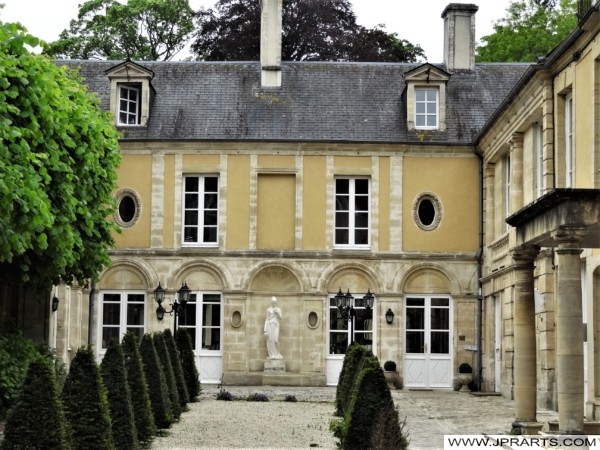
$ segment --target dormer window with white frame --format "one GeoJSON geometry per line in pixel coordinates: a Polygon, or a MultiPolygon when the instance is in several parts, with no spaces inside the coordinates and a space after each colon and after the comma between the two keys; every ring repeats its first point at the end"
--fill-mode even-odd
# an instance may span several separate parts
{"type": "Polygon", "coordinates": [[[115,124],[120,127],[133,127],[146,126],[150,115],[150,110],[155,91],[151,83],[154,73],[150,70],[142,66],[131,61],[126,61],[109,69],[106,73],[111,82],[110,109],[115,119],[115,124]]]}
{"type": "Polygon", "coordinates": [[[407,124],[408,130],[425,130],[444,131],[446,127],[446,84],[450,78],[450,74],[436,67],[426,63],[404,74],[406,86],[406,92],[407,124]]]}

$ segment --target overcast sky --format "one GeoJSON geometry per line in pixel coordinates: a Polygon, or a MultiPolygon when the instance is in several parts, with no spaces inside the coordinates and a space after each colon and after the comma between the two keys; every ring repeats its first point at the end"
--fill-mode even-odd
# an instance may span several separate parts
{"type": "MultiPolygon", "coordinates": [[[[438,63],[443,61],[443,21],[440,15],[449,3],[460,2],[456,0],[351,0],[359,23],[369,28],[379,24],[385,24],[387,32],[396,32],[400,38],[421,46],[424,50],[429,62],[438,63]]],[[[76,18],[79,5],[86,0],[0,0],[6,7],[0,11],[0,20],[7,22],[19,22],[25,26],[31,34],[48,42],[56,40],[60,32],[67,28],[71,19],[76,18]]],[[[479,7],[476,17],[476,40],[493,32],[493,22],[503,17],[510,0],[480,0],[478,1],[463,1],[463,3],[476,3],[479,7]]],[[[201,5],[212,7],[216,0],[190,0],[190,5],[195,9],[201,5]]]]}

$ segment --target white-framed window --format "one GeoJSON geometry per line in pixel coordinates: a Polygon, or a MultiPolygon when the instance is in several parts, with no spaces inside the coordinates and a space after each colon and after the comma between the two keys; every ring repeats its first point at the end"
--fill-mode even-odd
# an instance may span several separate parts
{"type": "Polygon", "coordinates": [[[330,295],[328,303],[328,315],[329,355],[334,355],[345,354],[351,343],[355,342],[361,344],[367,349],[373,351],[374,349],[373,344],[375,341],[374,335],[373,312],[374,307],[369,311],[363,304],[363,300],[362,296],[356,297],[353,301],[354,316],[349,319],[344,316],[336,305],[335,295],[330,295]]]}
{"type": "Polygon", "coordinates": [[[437,88],[425,88],[415,87],[415,128],[420,129],[436,129],[440,126],[438,120],[439,114],[439,92],[437,88]]]}
{"type": "Polygon", "coordinates": [[[193,348],[197,351],[222,351],[222,297],[220,293],[216,292],[195,292],[190,295],[190,299],[185,308],[184,313],[179,315],[178,320],[178,324],[180,328],[185,328],[191,336],[193,348]]]}
{"type": "Polygon", "coordinates": [[[565,187],[574,187],[574,160],[575,156],[574,149],[574,128],[573,101],[572,94],[568,94],[565,98],[565,174],[566,178],[565,181],[565,187]]]}
{"type": "Polygon", "coordinates": [[[218,222],[219,180],[218,176],[212,175],[189,175],[184,177],[183,214],[183,245],[199,245],[214,246],[218,244],[218,222]]]}
{"type": "Polygon", "coordinates": [[[118,125],[139,125],[141,117],[141,85],[133,84],[135,85],[121,84],[119,87],[118,125]]]}
{"type": "Polygon", "coordinates": [[[534,140],[536,160],[536,197],[538,198],[543,195],[543,134],[542,125],[538,123],[534,125],[534,140]]]}
{"type": "Polygon", "coordinates": [[[334,243],[336,247],[369,248],[370,244],[370,178],[335,178],[335,232],[334,243]]]}
{"type": "Polygon", "coordinates": [[[106,349],[111,340],[116,340],[120,342],[124,334],[129,330],[133,333],[141,340],[145,331],[145,307],[146,293],[141,291],[104,291],[100,293],[100,318],[101,330],[100,345],[102,350],[106,349]]]}

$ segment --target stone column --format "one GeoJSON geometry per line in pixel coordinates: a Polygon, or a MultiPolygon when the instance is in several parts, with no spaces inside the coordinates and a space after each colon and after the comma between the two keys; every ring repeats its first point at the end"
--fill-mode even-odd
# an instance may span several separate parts
{"type": "Polygon", "coordinates": [[[484,166],[483,170],[484,184],[483,182],[484,194],[484,207],[485,211],[483,216],[485,235],[485,244],[489,245],[494,241],[495,235],[495,215],[494,213],[495,209],[494,204],[495,196],[494,198],[495,175],[495,164],[487,162],[484,166]]]}
{"type": "Polygon", "coordinates": [[[523,133],[514,133],[511,138],[510,143],[510,168],[511,172],[510,176],[511,180],[510,188],[509,211],[513,213],[524,207],[523,196],[523,133]]]}
{"type": "Polygon", "coordinates": [[[536,422],[536,348],[535,325],[534,280],[534,261],[539,251],[539,247],[531,246],[521,246],[510,251],[513,259],[513,268],[515,275],[514,320],[514,378],[515,422],[512,427],[521,428],[524,422],[536,422]]]}
{"type": "Polygon", "coordinates": [[[558,230],[553,237],[558,244],[556,249],[558,278],[557,283],[556,316],[556,358],[559,428],[562,433],[569,434],[578,434],[583,432],[584,395],[583,326],[582,317],[581,264],[580,255],[582,251],[580,241],[586,230],[582,228],[564,228],[558,230]]]}

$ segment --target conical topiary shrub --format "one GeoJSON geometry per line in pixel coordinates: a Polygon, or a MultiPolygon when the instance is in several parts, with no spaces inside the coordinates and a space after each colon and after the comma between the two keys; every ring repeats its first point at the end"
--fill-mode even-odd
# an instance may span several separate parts
{"type": "Polygon", "coordinates": [[[373,356],[364,359],[363,364],[352,391],[352,399],[344,418],[343,434],[340,438],[342,448],[346,450],[359,450],[370,448],[377,419],[381,411],[389,410],[394,408],[393,400],[382,369],[377,358],[373,356]]]}
{"type": "Polygon", "coordinates": [[[77,450],[96,449],[112,449],[111,425],[106,391],[91,347],[82,347],[77,352],[71,364],[68,376],[63,387],[62,396],[65,409],[65,414],[70,427],[73,448],[77,450]]]}
{"type": "Polygon", "coordinates": [[[353,385],[360,371],[364,358],[372,356],[372,352],[368,351],[365,347],[357,343],[353,343],[349,347],[344,359],[336,390],[336,407],[335,416],[344,417],[350,403],[353,385]]]}
{"type": "Polygon", "coordinates": [[[153,338],[159,361],[163,371],[168,389],[169,398],[171,402],[172,411],[174,420],[179,420],[182,411],[175,377],[165,342],[163,332],[153,334],[153,338]]]}
{"type": "Polygon", "coordinates": [[[184,377],[190,401],[195,401],[200,394],[201,389],[198,370],[196,366],[193,347],[190,335],[185,328],[178,328],[175,334],[175,339],[180,358],[184,377]]]}
{"type": "Polygon", "coordinates": [[[128,331],[123,338],[122,344],[123,354],[126,371],[127,380],[131,395],[133,412],[138,441],[143,444],[148,444],[156,434],[157,430],[154,421],[149,395],[148,387],[139,350],[139,342],[136,335],[128,331]]]}
{"type": "Polygon", "coordinates": [[[5,425],[4,438],[0,443],[0,449],[59,449],[68,448],[68,438],[66,430],[66,422],[53,368],[48,360],[43,358],[39,358],[32,361],[28,366],[17,403],[10,411],[5,425]]]}
{"type": "Polygon", "coordinates": [[[175,377],[180,403],[184,410],[189,400],[189,396],[186,384],[183,375],[183,371],[178,351],[176,347],[173,335],[169,329],[163,330],[163,338],[165,342],[175,377]]]}
{"type": "Polygon", "coordinates": [[[133,413],[130,393],[126,375],[122,350],[120,344],[113,339],[109,344],[106,352],[100,366],[103,382],[106,387],[111,421],[111,426],[114,448],[125,450],[139,448],[133,413]]]}
{"type": "Polygon", "coordinates": [[[173,422],[173,414],[168,389],[163,371],[160,365],[152,336],[148,334],[144,334],[140,346],[140,351],[145,375],[148,385],[150,401],[153,415],[156,427],[161,429],[168,428],[173,422]]]}

